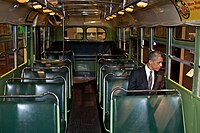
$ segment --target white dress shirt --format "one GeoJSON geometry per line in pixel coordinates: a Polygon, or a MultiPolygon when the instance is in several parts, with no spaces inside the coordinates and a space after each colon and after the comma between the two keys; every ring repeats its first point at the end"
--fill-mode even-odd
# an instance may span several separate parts
{"type": "Polygon", "coordinates": [[[148,80],[150,75],[150,71],[152,71],[152,81],[151,90],[152,90],[154,83],[155,76],[154,71],[149,69],[147,65],[145,65],[145,69],[147,78],[147,82],[148,80]]]}

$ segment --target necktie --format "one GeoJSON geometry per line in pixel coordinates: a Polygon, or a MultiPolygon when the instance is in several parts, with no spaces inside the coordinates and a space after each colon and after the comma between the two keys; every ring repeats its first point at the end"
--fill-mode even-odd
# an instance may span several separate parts
{"type": "Polygon", "coordinates": [[[148,89],[150,89],[151,91],[152,81],[152,71],[150,71],[150,74],[148,80],[148,89]]]}

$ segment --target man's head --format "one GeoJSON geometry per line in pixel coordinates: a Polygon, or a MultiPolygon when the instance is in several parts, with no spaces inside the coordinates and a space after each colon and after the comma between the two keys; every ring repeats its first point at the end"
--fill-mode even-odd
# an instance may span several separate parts
{"type": "Polygon", "coordinates": [[[152,51],[149,53],[147,67],[148,65],[149,69],[157,71],[159,71],[162,66],[163,59],[162,54],[160,51],[152,51]]]}

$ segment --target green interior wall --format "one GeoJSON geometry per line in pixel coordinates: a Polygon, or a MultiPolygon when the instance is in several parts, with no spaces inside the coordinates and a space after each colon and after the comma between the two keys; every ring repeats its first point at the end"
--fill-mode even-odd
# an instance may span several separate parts
{"type": "Polygon", "coordinates": [[[0,78],[0,95],[3,95],[3,93],[6,82],[9,78],[20,77],[21,77],[21,73],[22,69],[26,66],[24,65],[21,66],[17,68],[19,69],[14,69],[7,73],[1,77],[0,78]]]}
{"type": "Polygon", "coordinates": [[[180,92],[182,97],[183,105],[184,114],[185,122],[186,132],[189,133],[199,133],[200,131],[200,102],[200,98],[196,96],[193,95],[191,91],[189,91],[185,88],[176,83],[171,80],[166,80],[167,88],[174,89],[178,89],[180,92]]]}

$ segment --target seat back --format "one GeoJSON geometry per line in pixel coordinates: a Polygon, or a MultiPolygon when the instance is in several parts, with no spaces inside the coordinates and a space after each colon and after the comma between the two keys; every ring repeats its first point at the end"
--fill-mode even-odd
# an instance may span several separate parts
{"type": "MultiPolygon", "coordinates": [[[[59,101],[60,112],[61,126],[64,130],[65,129],[67,121],[67,103],[66,98],[65,85],[64,81],[62,82],[47,82],[49,83],[43,82],[21,82],[11,79],[13,80],[8,80],[5,87],[5,91],[4,94],[7,95],[35,95],[50,92],[54,93],[58,98],[60,102],[59,101]]],[[[33,101],[38,101],[38,99],[29,99],[33,101]]],[[[8,99],[9,101],[13,101],[13,99],[8,99]]],[[[51,100],[50,98],[47,100],[51,100]]],[[[39,80],[41,79],[36,79],[39,80]]],[[[35,78],[34,80],[36,80],[35,78]]],[[[45,98],[46,100],[46,97],[45,98]]]]}
{"type": "Polygon", "coordinates": [[[97,63],[96,72],[97,80],[97,84],[99,83],[98,79],[100,75],[100,69],[102,69],[101,67],[105,65],[108,66],[115,66],[122,67],[124,66],[131,67],[135,66],[135,64],[133,60],[123,59],[110,59],[100,58],[97,63]]]}
{"type": "Polygon", "coordinates": [[[183,133],[184,131],[184,125],[183,116],[182,103],[181,96],[178,94],[169,94],[171,95],[165,94],[167,95],[146,95],[124,96],[112,95],[111,98],[111,133],[125,133],[142,132],[147,133],[145,132],[152,133],[183,133]]]}
{"type": "Polygon", "coordinates": [[[65,52],[61,51],[46,51],[44,52],[44,56],[46,60],[63,60],[65,63],[65,65],[67,60],[67,62],[70,61],[71,70],[74,68],[75,60],[74,52],[70,50],[68,51],[63,51],[65,52]]]}
{"type": "MultiPolygon", "coordinates": [[[[60,133],[59,110],[57,106],[57,102],[37,101],[18,100],[14,100],[12,101],[0,101],[0,122],[1,126],[0,127],[0,131],[3,133],[60,133]]],[[[31,98],[35,97],[32,94],[31,98]]],[[[0,96],[0,97],[4,97],[5,96],[0,96]]],[[[26,95],[26,99],[28,98],[26,95]]]]}
{"type": "Polygon", "coordinates": [[[103,93],[103,95],[102,93],[103,97],[103,121],[105,128],[105,129],[109,131],[110,129],[110,99],[111,99],[110,97],[112,90],[118,87],[122,87],[123,88],[128,89],[128,85],[129,75],[116,75],[112,73],[107,74],[104,78],[103,93]]]}
{"type": "Polygon", "coordinates": [[[70,50],[71,51],[63,51],[65,52],[61,51],[46,51],[42,54],[44,54],[44,58],[54,60],[56,60],[61,59],[59,60],[63,59],[62,60],[66,59],[70,59],[73,63],[74,59],[74,52],[70,50]]]}
{"type": "MultiPolygon", "coordinates": [[[[71,81],[70,71],[68,67],[64,66],[62,67],[53,67],[49,68],[41,67],[36,67],[32,68],[28,67],[24,68],[22,72],[22,78],[26,78],[22,81],[27,82],[31,82],[34,80],[31,78],[45,78],[42,80],[35,80],[38,82],[60,82],[60,79],[62,78],[54,78],[56,77],[60,77],[60,76],[64,78],[65,82],[66,91],[67,97],[68,98],[70,99],[71,97],[71,92],[72,86],[70,81],[71,81]],[[53,78],[56,80],[44,80],[47,78],[53,78]]],[[[61,81],[62,83],[62,80],[61,81]]]]}
{"type": "Polygon", "coordinates": [[[111,73],[118,75],[130,75],[131,71],[136,68],[135,67],[135,65],[134,64],[130,64],[130,66],[111,66],[105,65],[100,68],[100,72],[98,77],[100,77],[96,80],[98,80],[98,84],[97,85],[99,86],[97,86],[99,93],[99,101],[101,108],[102,106],[102,104],[103,100],[102,101],[103,96],[102,98],[103,94],[102,96],[103,90],[103,80],[106,74],[111,73]]]}

